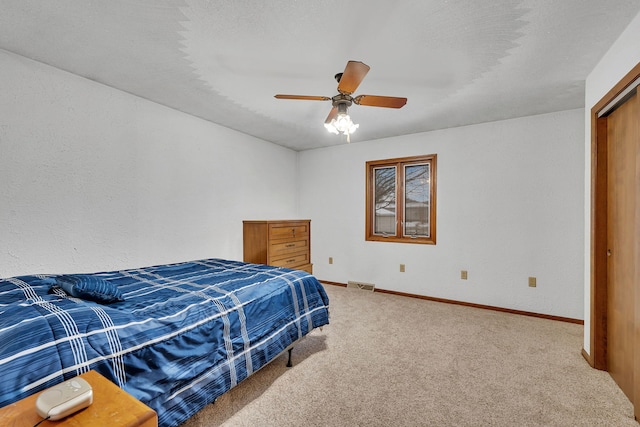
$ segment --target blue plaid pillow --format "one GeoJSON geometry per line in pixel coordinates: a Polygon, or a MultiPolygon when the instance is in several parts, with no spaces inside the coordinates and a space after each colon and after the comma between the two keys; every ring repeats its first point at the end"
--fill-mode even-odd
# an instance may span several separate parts
{"type": "Polygon", "coordinates": [[[68,295],[78,298],[93,301],[100,303],[110,303],[125,300],[120,290],[113,284],[105,280],[95,276],[89,275],[79,275],[62,275],[56,277],[56,284],[62,288],[68,295]]]}

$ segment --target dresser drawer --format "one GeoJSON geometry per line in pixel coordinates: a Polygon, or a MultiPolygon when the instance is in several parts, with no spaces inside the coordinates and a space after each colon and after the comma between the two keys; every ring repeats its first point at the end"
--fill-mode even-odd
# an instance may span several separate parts
{"type": "Polygon", "coordinates": [[[305,251],[302,252],[290,254],[270,260],[269,265],[275,266],[277,267],[294,268],[298,266],[305,265],[310,263],[309,254],[305,251]]]}
{"type": "Polygon", "coordinates": [[[291,223],[287,224],[283,223],[281,224],[270,224],[269,229],[269,238],[272,240],[278,240],[293,239],[301,237],[309,237],[309,223],[291,223]]]}
{"type": "Polygon", "coordinates": [[[293,253],[298,252],[307,252],[309,249],[309,241],[308,237],[301,237],[303,238],[292,240],[282,241],[278,241],[271,244],[269,248],[269,252],[271,257],[276,257],[280,255],[293,253]]]}

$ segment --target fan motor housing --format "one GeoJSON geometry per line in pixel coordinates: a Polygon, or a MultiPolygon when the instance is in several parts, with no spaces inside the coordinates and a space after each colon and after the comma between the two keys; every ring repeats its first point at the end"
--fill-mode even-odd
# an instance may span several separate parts
{"type": "Polygon", "coordinates": [[[339,112],[345,112],[346,114],[346,109],[352,105],[353,99],[350,95],[343,94],[339,94],[331,98],[332,100],[332,104],[333,106],[338,108],[339,112]],[[342,109],[344,109],[344,111],[339,111],[342,109]]]}

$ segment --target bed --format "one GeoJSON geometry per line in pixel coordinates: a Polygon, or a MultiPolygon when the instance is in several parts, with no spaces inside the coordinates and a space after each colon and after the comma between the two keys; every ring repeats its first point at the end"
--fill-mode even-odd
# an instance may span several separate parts
{"type": "Polygon", "coordinates": [[[161,426],[176,426],[294,345],[312,330],[329,323],[328,298],[322,286],[315,277],[303,271],[218,259],[201,260],[118,271],[89,274],[20,276],[0,280],[0,408],[77,375],[95,370],[156,411],[161,426]]]}

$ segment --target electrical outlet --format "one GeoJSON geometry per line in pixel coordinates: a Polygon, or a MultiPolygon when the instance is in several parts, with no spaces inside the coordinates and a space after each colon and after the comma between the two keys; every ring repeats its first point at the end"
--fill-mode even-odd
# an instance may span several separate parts
{"type": "Polygon", "coordinates": [[[400,264],[400,272],[405,272],[405,264],[400,264]]]}
{"type": "Polygon", "coordinates": [[[333,264],[333,257],[329,257],[329,261],[328,259],[329,264],[333,264]]]}
{"type": "Polygon", "coordinates": [[[528,280],[528,286],[531,287],[536,287],[537,285],[536,281],[536,277],[529,277],[528,280]]]}
{"type": "Polygon", "coordinates": [[[467,280],[468,278],[468,272],[465,270],[461,270],[461,274],[460,276],[462,280],[467,280]]]}

